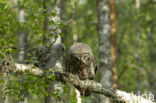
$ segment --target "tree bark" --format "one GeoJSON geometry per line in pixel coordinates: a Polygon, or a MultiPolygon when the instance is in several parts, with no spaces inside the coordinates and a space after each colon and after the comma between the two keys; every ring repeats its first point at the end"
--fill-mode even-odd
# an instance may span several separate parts
{"type": "Polygon", "coordinates": [[[111,30],[111,51],[112,59],[113,67],[112,65],[113,77],[113,86],[114,88],[118,88],[118,82],[117,84],[118,77],[116,63],[116,57],[117,59],[116,52],[116,36],[117,32],[116,27],[116,0],[110,0],[110,17],[111,27],[110,32],[111,30]]]}
{"type": "Polygon", "coordinates": [[[155,68],[154,70],[155,65],[154,67],[156,59],[154,58],[155,52],[154,41],[153,37],[154,39],[153,33],[154,35],[154,20],[150,20],[150,24],[149,39],[150,43],[149,44],[149,54],[150,60],[149,61],[151,64],[151,68],[149,72],[148,70],[148,75],[149,87],[149,91],[155,94],[156,94],[155,89],[156,89],[155,86],[155,79],[156,81],[155,72],[155,68]]]}
{"type": "Polygon", "coordinates": [[[43,9],[44,9],[43,13],[44,17],[43,30],[42,38],[43,44],[46,44],[47,40],[48,40],[46,36],[48,25],[48,19],[46,15],[47,15],[47,4],[46,6],[47,0],[43,0],[43,9]]]}
{"type": "MultiPolygon", "coordinates": [[[[25,29],[22,31],[20,26],[19,25],[18,32],[19,37],[18,40],[18,47],[20,51],[19,50],[18,57],[18,62],[22,64],[24,64],[25,60],[25,56],[27,47],[27,34],[25,29]]],[[[25,11],[23,7],[23,5],[18,4],[19,9],[18,12],[18,19],[21,24],[25,22],[25,11]]],[[[24,94],[26,95],[25,98],[24,103],[29,103],[28,96],[29,95],[24,94]]],[[[21,76],[21,83],[23,81],[21,76]]],[[[19,103],[22,103],[20,100],[19,103]]],[[[25,92],[27,92],[26,90],[25,92]]]]}
{"type": "MultiPolygon", "coordinates": [[[[47,32],[47,34],[43,35],[43,40],[45,44],[45,40],[47,40],[47,36],[50,36],[49,41],[49,43],[61,43],[61,38],[60,33],[62,32],[60,28],[58,26],[61,22],[61,0],[49,1],[51,0],[44,0],[43,5],[45,9],[45,13],[43,14],[48,13],[52,14],[56,13],[56,15],[51,15],[47,17],[45,15],[45,20],[43,30],[47,32]],[[50,10],[47,9],[46,1],[47,2],[51,3],[50,4],[49,6],[51,6],[50,10]],[[49,25],[48,26],[48,22],[53,22],[53,24],[49,25]],[[54,3],[55,2],[57,3],[54,3]]],[[[52,89],[54,89],[55,88],[57,84],[53,82],[49,82],[49,87],[45,89],[49,92],[49,96],[46,96],[45,99],[45,103],[57,102],[58,101],[54,98],[51,98],[50,94],[53,94],[51,93],[52,89]]],[[[62,71],[62,66],[61,61],[59,61],[56,63],[56,67],[58,67],[59,71],[62,71]]]]}
{"type": "MultiPolygon", "coordinates": [[[[109,14],[110,16],[109,0],[98,0],[97,5],[98,9],[97,13],[98,11],[98,30],[99,46],[99,79],[100,83],[102,83],[105,87],[110,88],[112,88],[112,67],[111,52],[110,43],[111,45],[110,36],[110,19],[109,14]]],[[[100,103],[110,103],[110,102],[109,98],[105,98],[102,94],[100,97],[100,103]]]]}
{"type": "Polygon", "coordinates": [[[72,30],[73,38],[73,42],[76,43],[78,41],[77,28],[76,29],[77,21],[74,19],[76,19],[74,15],[76,14],[76,1],[72,0],[74,1],[71,1],[72,15],[72,19],[73,19],[72,23],[73,29],[72,30]]]}

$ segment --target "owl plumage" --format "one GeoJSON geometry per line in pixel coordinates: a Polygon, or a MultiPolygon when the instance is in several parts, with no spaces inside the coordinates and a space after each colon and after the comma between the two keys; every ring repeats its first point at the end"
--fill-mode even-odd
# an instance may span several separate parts
{"type": "Polygon", "coordinates": [[[58,59],[62,57],[65,53],[66,49],[65,45],[61,43],[55,43],[51,45],[50,48],[46,47],[47,46],[42,46],[38,47],[36,51],[35,56],[37,63],[35,65],[42,68],[44,70],[48,70],[46,69],[52,68],[54,67],[58,59]]]}
{"type": "MultiPolygon", "coordinates": [[[[69,52],[66,63],[66,71],[76,75],[82,80],[84,80],[88,79],[93,80],[95,76],[97,68],[96,60],[93,54],[91,49],[87,44],[81,43],[77,43],[73,44],[69,51],[69,52]]],[[[89,90],[78,87],[75,87],[80,91],[81,95],[87,96],[91,94],[89,93],[87,93],[92,91],[89,91],[89,90]]]]}

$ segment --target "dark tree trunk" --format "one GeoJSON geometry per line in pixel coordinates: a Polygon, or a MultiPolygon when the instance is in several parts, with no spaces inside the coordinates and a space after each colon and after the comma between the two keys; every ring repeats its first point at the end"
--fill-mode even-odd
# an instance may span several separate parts
{"type": "Polygon", "coordinates": [[[141,58],[140,55],[140,27],[139,14],[138,16],[140,5],[140,0],[136,0],[136,6],[137,20],[137,25],[136,29],[137,33],[136,38],[136,47],[137,51],[135,52],[137,52],[137,56],[136,57],[138,66],[137,67],[137,90],[139,94],[141,86],[140,76],[141,78],[140,73],[141,72],[140,69],[141,58]]]}
{"type": "Polygon", "coordinates": [[[43,7],[44,11],[43,12],[44,18],[43,29],[43,33],[42,38],[43,36],[42,40],[43,38],[43,43],[44,45],[47,41],[48,40],[46,36],[48,25],[48,19],[46,15],[47,15],[47,7],[46,2],[50,0],[43,0],[43,7]]]}
{"type": "Polygon", "coordinates": [[[154,93],[155,94],[156,94],[155,89],[156,91],[155,84],[156,76],[155,75],[155,71],[154,66],[155,68],[155,63],[156,59],[154,58],[155,52],[154,41],[153,37],[154,38],[153,36],[154,32],[154,21],[152,20],[151,19],[150,24],[149,39],[150,43],[149,44],[149,57],[150,57],[149,61],[151,64],[151,68],[149,72],[148,70],[148,76],[149,84],[149,88],[150,92],[154,93]]]}

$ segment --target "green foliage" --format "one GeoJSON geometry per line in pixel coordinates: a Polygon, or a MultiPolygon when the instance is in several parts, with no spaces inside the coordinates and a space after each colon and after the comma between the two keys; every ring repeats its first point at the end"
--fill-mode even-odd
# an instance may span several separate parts
{"type": "MultiPolygon", "coordinates": [[[[53,11],[52,13],[46,11],[52,7],[48,4],[48,1],[46,4],[47,8],[43,9],[43,5],[41,0],[19,0],[18,5],[14,5],[19,7],[17,8],[13,8],[10,3],[13,1],[8,1],[4,0],[0,1],[0,51],[0,62],[6,55],[10,54],[14,54],[13,55],[19,52],[20,50],[16,47],[19,35],[19,31],[21,32],[25,32],[29,35],[27,35],[27,40],[29,41],[27,44],[28,46],[31,45],[25,52],[27,52],[38,45],[44,44],[43,43],[43,38],[42,40],[43,35],[47,36],[47,38],[51,38],[54,34],[48,35],[44,35],[47,34],[47,30],[43,30],[44,23],[47,17],[55,17],[57,12],[53,11]],[[24,10],[25,14],[25,19],[23,23],[18,20],[19,10],[24,10]]],[[[5,94],[8,95],[12,96],[17,100],[23,101],[26,94],[27,94],[42,96],[40,97],[49,95],[47,91],[44,89],[49,86],[47,82],[49,82],[49,78],[55,81],[55,78],[52,76],[46,76],[42,78],[40,77],[36,77],[36,76],[29,73],[29,71],[25,71],[25,73],[17,76],[18,75],[11,75],[7,77],[4,77],[8,80],[4,82],[3,78],[0,79],[0,85],[6,84],[5,89],[5,94]]],[[[61,100],[61,96],[65,95],[68,97],[69,93],[69,89],[62,85],[60,86],[64,89],[62,93],[59,89],[54,90],[53,92],[54,94],[52,95],[53,97],[59,99],[57,100],[61,100]]],[[[65,22],[62,22],[59,24],[54,21],[50,21],[52,22],[48,22],[47,27],[50,25],[54,25],[57,26],[55,30],[64,28],[65,26],[65,22]]],[[[30,57],[26,62],[30,63],[34,62],[33,52],[29,53],[31,54],[26,54],[30,57]]],[[[71,98],[73,102],[75,97],[69,96],[69,101],[70,99],[71,98]]],[[[54,0],[52,4],[56,4],[54,0]]],[[[15,61],[17,61],[17,57],[16,56],[15,61]]],[[[63,36],[63,34],[60,35],[63,36]]],[[[48,45],[50,44],[45,44],[48,45]]]]}
{"type": "MultiPolygon", "coordinates": [[[[51,79],[52,81],[53,79],[53,84],[55,80],[54,76],[45,75],[44,77],[38,77],[32,74],[31,75],[29,71],[25,71],[24,74],[22,74],[18,76],[13,76],[13,75],[8,77],[8,79],[7,83],[5,87],[5,94],[8,95],[12,96],[18,101],[23,101],[25,96],[28,94],[35,95],[37,95],[41,97],[51,95],[45,90],[47,89],[44,89],[49,87],[48,83],[51,82],[52,82],[51,79]]],[[[76,98],[72,95],[69,94],[69,87],[66,85],[61,84],[56,86],[57,89],[52,90],[52,94],[51,96],[55,98],[59,101],[61,101],[63,95],[64,96],[68,98],[68,101],[73,101],[70,103],[76,103],[76,98]]]]}
{"type": "Polygon", "coordinates": [[[71,20],[71,21],[66,27],[65,31],[64,40],[63,38],[65,44],[67,45],[67,49],[69,49],[73,43],[73,36],[76,35],[77,35],[78,39],[77,42],[82,42],[87,43],[92,49],[94,54],[98,59],[98,43],[97,26],[97,21],[96,0],[85,0],[82,2],[81,2],[78,0],[73,0],[69,2],[66,2],[66,8],[64,9],[64,13],[66,13],[66,16],[62,19],[65,21],[71,20]]]}
{"type": "Polygon", "coordinates": [[[13,52],[15,52],[15,49],[13,49],[15,44],[16,44],[16,38],[15,33],[17,29],[16,30],[17,24],[17,20],[15,19],[16,15],[14,15],[14,12],[12,12],[6,0],[1,0],[0,5],[0,60],[1,60],[7,55],[13,52]]]}
{"type": "MultiPolygon", "coordinates": [[[[119,79],[120,88],[126,91],[132,92],[137,92],[137,86],[140,85],[141,87],[141,93],[142,93],[149,90],[149,91],[153,90],[151,88],[151,84],[148,83],[151,81],[155,81],[155,76],[153,75],[156,71],[153,67],[153,63],[155,62],[155,49],[153,49],[155,44],[156,43],[154,39],[155,37],[154,32],[155,34],[155,27],[153,27],[152,33],[151,31],[151,27],[152,23],[155,23],[154,19],[156,15],[154,14],[156,3],[152,0],[146,0],[140,1],[141,3],[140,8],[138,13],[136,12],[135,1],[135,0],[128,1],[120,0],[118,1],[117,8],[118,17],[117,20],[118,20],[117,27],[118,34],[117,35],[117,42],[118,52],[117,50],[118,56],[117,63],[118,73],[120,78],[119,79]],[[138,73],[138,68],[140,68],[140,77],[141,83],[139,84],[137,83],[138,73]],[[141,30],[137,30],[138,22],[141,30]],[[138,33],[140,33],[139,41],[137,38],[138,33]],[[138,56],[140,60],[140,66],[138,60],[138,56]],[[151,53],[152,57],[148,55],[151,53]],[[150,35],[154,35],[151,38],[150,35]],[[149,82],[149,78],[151,78],[150,80],[149,82]],[[153,74],[150,73],[153,72],[153,74]],[[139,43],[139,48],[138,46],[139,43]]],[[[156,91],[152,91],[153,94],[156,91]]]]}
{"type": "Polygon", "coordinates": [[[21,75],[16,77],[12,76],[11,78],[13,79],[9,80],[8,79],[7,85],[5,87],[5,93],[8,95],[12,95],[12,96],[16,98],[14,99],[20,100],[24,100],[24,98],[27,93],[41,95],[39,96],[47,95],[47,91],[46,93],[45,88],[46,87],[48,86],[46,82],[45,83],[45,78],[40,78],[30,74],[27,70],[25,73],[21,75]]]}

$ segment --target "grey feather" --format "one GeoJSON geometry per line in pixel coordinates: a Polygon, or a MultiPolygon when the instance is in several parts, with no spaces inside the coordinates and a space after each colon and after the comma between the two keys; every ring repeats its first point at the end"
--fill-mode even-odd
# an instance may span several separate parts
{"type": "Polygon", "coordinates": [[[35,56],[38,62],[38,66],[42,68],[44,70],[48,70],[46,69],[52,68],[54,67],[57,61],[58,60],[65,54],[66,48],[64,44],[60,43],[55,43],[53,44],[49,47],[49,48],[45,46],[38,47],[36,51],[35,56]]]}

